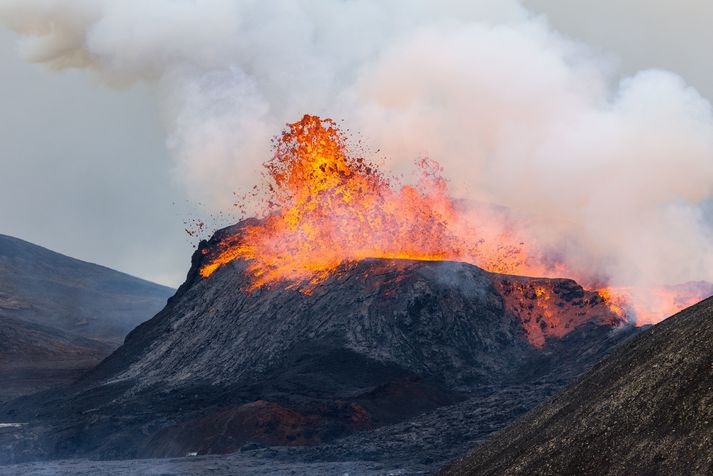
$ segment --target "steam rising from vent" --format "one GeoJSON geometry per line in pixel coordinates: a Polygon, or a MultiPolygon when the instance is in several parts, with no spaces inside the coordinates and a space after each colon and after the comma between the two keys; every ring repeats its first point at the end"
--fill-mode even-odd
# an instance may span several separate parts
{"type": "Polygon", "coordinates": [[[698,280],[713,281],[713,238],[702,208],[713,192],[713,119],[710,104],[676,75],[665,71],[644,71],[617,82],[607,62],[550,29],[545,19],[531,15],[517,1],[499,0],[426,2],[410,1],[267,1],[263,2],[139,0],[5,0],[0,7],[0,20],[21,35],[21,50],[28,59],[59,69],[73,67],[90,69],[112,86],[144,81],[155,86],[167,123],[168,143],[176,161],[176,174],[196,199],[217,210],[228,207],[233,191],[253,186],[261,164],[270,154],[270,138],[287,123],[309,113],[344,119],[345,126],[361,132],[366,148],[386,157],[390,173],[398,173],[424,154],[442,164],[451,192],[464,201],[503,205],[519,218],[528,242],[536,243],[542,255],[564,263],[578,276],[588,276],[591,282],[646,289],[698,280]]]}

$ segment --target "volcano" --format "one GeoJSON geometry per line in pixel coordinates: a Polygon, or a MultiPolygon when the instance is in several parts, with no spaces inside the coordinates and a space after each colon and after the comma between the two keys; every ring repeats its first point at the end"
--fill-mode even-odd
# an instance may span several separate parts
{"type": "MultiPolygon", "coordinates": [[[[493,422],[490,414],[481,411],[482,420],[490,419],[479,437],[501,427],[585,370],[627,337],[639,331],[616,316],[597,292],[586,291],[573,280],[518,277],[487,272],[468,263],[373,258],[343,263],[318,285],[289,281],[253,288],[250,261],[236,259],[216,269],[208,278],[200,271],[228,241],[254,222],[250,220],[216,233],[195,252],[187,279],[159,314],[130,333],[122,346],[85,377],[64,391],[39,394],[4,405],[0,417],[5,421],[27,423],[18,434],[0,436],[5,462],[32,459],[77,457],[124,458],[234,452],[250,442],[278,446],[323,445],[354,434],[365,434],[458,406],[476,396],[483,401],[495,394],[506,400],[508,410],[493,422]],[[502,393],[515,385],[524,391],[502,393]]],[[[478,421],[462,421],[464,431],[478,426],[478,421]]]]}

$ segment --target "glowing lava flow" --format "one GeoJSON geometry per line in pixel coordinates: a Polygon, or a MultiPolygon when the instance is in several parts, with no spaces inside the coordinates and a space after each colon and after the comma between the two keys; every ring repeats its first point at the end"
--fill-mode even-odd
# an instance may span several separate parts
{"type": "MultiPolygon", "coordinates": [[[[434,161],[420,160],[421,177],[417,185],[396,186],[365,159],[349,155],[342,135],[332,120],[307,115],[300,121],[290,125],[278,141],[273,158],[266,163],[270,212],[257,225],[245,227],[240,239],[228,245],[201,269],[201,275],[208,278],[218,267],[236,259],[250,260],[250,270],[255,277],[254,287],[267,283],[286,279],[319,282],[344,261],[372,258],[402,258],[422,260],[471,260],[479,254],[478,244],[462,238],[456,230],[466,226],[461,220],[451,199],[447,196],[445,180],[439,176],[440,168],[434,161]]],[[[502,249],[503,259],[513,250],[502,249]]]]}
{"type": "MultiPolygon", "coordinates": [[[[276,143],[274,156],[265,165],[265,215],[242,227],[240,232],[219,241],[214,249],[203,251],[208,255],[199,273],[206,279],[220,267],[234,260],[245,260],[253,279],[249,289],[280,281],[309,284],[304,289],[323,281],[343,263],[368,258],[400,258],[420,260],[449,260],[469,262],[492,272],[537,276],[565,276],[578,278],[563,262],[544,267],[544,261],[528,255],[524,244],[513,230],[461,212],[449,195],[438,164],[425,158],[417,163],[422,175],[416,185],[399,185],[365,159],[351,155],[340,130],[332,120],[306,115],[300,121],[289,125],[276,143]]],[[[635,318],[638,324],[656,322],[705,297],[711,291],[670,289],[603,288],[596,291],[612,313],[620,319],[635,318]]],[[[542,310],[544,319],[551,310],[546,305],[542,310]]],[[[545,305],[546,299],[535,292],[535,297],[545,305]]],[[[533,317],[532,326],[540,325],[533,317]]]]}

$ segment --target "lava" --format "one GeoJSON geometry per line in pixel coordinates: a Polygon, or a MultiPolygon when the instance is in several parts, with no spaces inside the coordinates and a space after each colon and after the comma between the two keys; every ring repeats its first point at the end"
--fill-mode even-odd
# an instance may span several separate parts
{"type": "Polygon", "coordinates": [[[614,312],[610,303],[602,295],[601,291],[586,291],[574,281],[562,279],[532,278],[505,277],[493,282],[503,300],[504,304],[509,313],[519,318],[529,341],[534,347],[543,348],[547,337],[563,337],[580,325],[593,321],[613,328],[624,320],[625,315],[614,312]]]}
{"type": "MultiPolygon", "coordinates": [[[[414,185],[402,185],[398,180],[384,175],[374,163],[351,153],[344,135],[333,120],[306,114],[300,121],[290,124],[275,142],[273,157],[264,164],[264,182],[251,197],[264,196],[264,211],[258,219],[244,225],[239,232],[217,242],[215,249],[203,249],[207,256],[200,270],[202,278],[208,278],[220,267],[234,260],[245,260],[253,278],[248,289],[282,281],[305,284],[304,291],[322,282],[343,263],[370,258],[464,261],[496,273],[549,277],[567,276],[587,285],[586,276],[579,276],[564,263],[539,259],[536,246],[528,247],[515,227],[493,226],[493,220],[469,210],[465,212],[450,195],[439,164],[429,159],[421,159],[416,163],[420,176],[414,185]]],[[[602,287],[593,292],[617,320],[630,320],[640,324],[655,323],[711,294],[712,290],[671,288],[647,289],[602,287]]],[[[532,291],[539,315],[526,318],[523,322],[533,342],[539,345],[546,334],[561,336],[563,330],[576,323],[568,317],[560,319],[545,288],[532,291]]],[[[521,302],[506,304],[516,309],[533,309],[529,297],[520,297],[521,302]]]]}
{"type": "Polygon", "coordinates": [[[265,164],[268,214],[257,224],[245,227],[239,239],[231,240],[201,270],[202,277],[208,277],[219,267],[236,259],[250,260],[250,271],[256,277],[252,287],[281,280],[320,282],[342,262],[370,258],[394,258],[424,260],[438,260],[487,261],[492,269],[512,271],[518,268],[519,253],[515,247],[499,246],[485,258],[483,242],[470,239],[475,233],[463,232],[472,226],[460,215],[454,202],[448,195],[446,182],[440,175],[440,165],[428,159],[417,161],[420,177],[416,185],[398,185],[394,179],[387,177],[366,159],[350,155],[343,136],[333,120],[306,115],[301,121],[289,125],[276,144],[274,157],[265,164]]]}

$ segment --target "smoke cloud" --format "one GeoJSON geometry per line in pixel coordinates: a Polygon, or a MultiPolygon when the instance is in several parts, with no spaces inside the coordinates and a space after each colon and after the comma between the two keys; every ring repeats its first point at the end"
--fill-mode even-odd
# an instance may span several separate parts
{"type": "Polygon", "coordinates": [[[576,274],[604,277],[614,285],[658,286],[697,280],[713,280],[713,238],[702,207],[713,196],[713,117],[710,104],[673,72],[650,70],[620,79],[608,60],[552,30],[546,19],[532,14],[515,0],[381,1],[275,0],[271,1],[93,0],[6,0],[0,4],[0,20],[20,35],[20,50],[27,59],[54,68],[88,68],[112,87],[147,81],[161,98],[170,149],[176,161],[176,175],[196,199],[217,211],[231,205],[233,191],[253,186],[261,163],[270,155],[270,138],[306,112],[341,119],[374,150],[380,149],[392,171],[401,171],[424,153],[442,164],[455,194],[468,200],[502,205],[527,218],[527,235],[539,245],[560,254],[576,274]]]}

